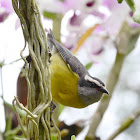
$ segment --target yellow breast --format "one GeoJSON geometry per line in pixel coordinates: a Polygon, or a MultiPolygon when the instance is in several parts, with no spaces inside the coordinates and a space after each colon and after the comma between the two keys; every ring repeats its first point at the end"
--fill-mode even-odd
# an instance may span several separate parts
{"type": "Polygon", "coordinates": [[[51,89],[53,100],[54,100],[64,105],[73,107],[78,108],[82,108],[88,106],[84,104],[79,96],[78,91],[78,79],[79,79],[78,75],[72,72],[72,71],[66,64],[58,52],[51,57],[51,63],[50,67],[51,71],[51,89]]]}

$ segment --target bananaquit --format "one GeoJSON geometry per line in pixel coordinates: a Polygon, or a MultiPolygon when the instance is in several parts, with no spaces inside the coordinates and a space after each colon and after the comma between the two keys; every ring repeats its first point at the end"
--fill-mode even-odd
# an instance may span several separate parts
{"type": "Polygon", "coordinates": [[[56,40],[51,30],[50,31],[47,36],[48,44],[49,49],[50,47],[51,55],[52,55],[50,59],[51,61],[50,65],[51,75],[51,91],[53,100],[60,103],[61,104],[72,107],[77,108],[83,108],[100,100],[104,92],[105,93],[109,94],[108,93],[107,89],[105,88],[105,84],[100,80],[97,78],[91,76],[85,68],[80,62],[70,51],[65,48],[59,43],[56,40]]]}

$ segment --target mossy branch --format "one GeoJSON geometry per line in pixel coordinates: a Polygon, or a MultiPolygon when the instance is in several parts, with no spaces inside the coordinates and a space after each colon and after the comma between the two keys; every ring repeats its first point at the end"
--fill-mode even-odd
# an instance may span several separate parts
{"type": "Polygon", "coordinates": [[[138,38],[139,34],[138,30],[131,30],[131,28],[126,24],[128,23],[124,23],[120,32],[118,36],[119,37],[119,41],[116,45],[117,52],[115,61],[109,74],[107,81],[106,86],[108,90],[110,95],[109,96],[105,95],[103,96],[95,113],[92,117],[90,123],[90,127],[88,133],[86,137],[86,140],[94,140],[96,137],[96,131],[102,119],[104,114],[107,109],[110,102],[110,100],[112,96],[116,85],[118,81],[123,64],[126,55],[127,55],[133,50],[136,42],[138,38]]]}
{"type": "Polygon", "coordinates": [[[137,110],[137,111],[132,114],[122,122],[121,126],[106,140],[114,140],[115,136],[116,137],[122,132],[131,126],[131,125],[140,115],[140,109],[137,110]]]}
{"type": "Polygon", "coordinates": [[[25,45],[20,54],[25,63],[25,77],[27,82],[28,88],[28,92],[27,105],[28,109],[25,108],[15,99],[19,106],[25,111],[29,114],[26,121],[27,127],[27,134],[25,131],[25,136],[27,139],[42,140],[49,140],[51,139],[50,120],[50,104],[52,100],[51,92],[50,87],[51,81],[50,83],[49,55],[49,51],[47,45],[46,33],[42,25],[40,12],[39,11],[37,4],[35,0],[12,0],[13,7],[20,20],[21,25],[23,32],[23,33],[25,40],[25,45]],[[28,45],[29,53],[29,54],[31,58],[31,62],[29,64],[23,55],[24,50],[28,45]]]}

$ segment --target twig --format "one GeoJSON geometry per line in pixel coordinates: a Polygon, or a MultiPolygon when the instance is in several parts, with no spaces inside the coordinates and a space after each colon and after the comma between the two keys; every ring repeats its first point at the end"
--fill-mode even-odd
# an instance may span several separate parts
{"type": "Polygon", "coordinates": [[[48,126],[45,126],[49,124],[46,124],[46,123],[44,119],[43,114],[41,117],[41,121],[45,130],[45,133],[47,140],[50,140],[49,133],[50,135],[49,131],[48,126]]]}
{"type": "Polygon", "coordinates": [[[115,136],[116,137],[122,132],[131,126],[131,125],[140,115],[140,109],[137,110],[137,111],[132,114],[126,119],[122,122],[121,126],[106,140],[114,140],[115,136]]]}
{"type": "MultiPolygon", "coordinates": [[[[4,65],[4,66],[9,65],[10,65],[21,60],[22,60],[24,59],[20,58],[18,59],[17,59],[9,63],[5,64],[4,65]]],[[[25,59],[27,56],[24,56],[25,59]]]]}
{"type": "Polygon", "coordinates": [[[14,102],[17,100],[15,98],[12,103],[15,110],[16,115],[20,126],[23,133],[25,137],[27,137],[27,133],[24,129],[23,125],[18,112],[17,110],[14,102]]]}
{"type": "Polygon", "coordinates": [[[51,119],[55,129],[56,129],[56,130],[58,134],[58,140],[61,140],[61,134],[58,127],[57,126],[54,120],[52,115],[51,114],[51,119]]]}
{"type": "MultiPolygon", "coordinates": [[[[24,104],[22,104],[18,101],[17,97],[14,97],[14,102],[15,100],[17,104],[20,109],[23,110],[29,115],[30,115],[31,118],[36,119],[38,118],[38,116],[31,113],[27,108],[22,105],[24,104]]],[[[28,116],[28,117],[29,117],[30,116],[28,116]]]]}

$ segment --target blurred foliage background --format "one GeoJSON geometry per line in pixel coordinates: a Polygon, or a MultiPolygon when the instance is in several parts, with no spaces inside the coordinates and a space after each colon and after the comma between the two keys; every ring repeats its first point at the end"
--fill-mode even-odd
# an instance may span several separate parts
{"type": "MultiPolygon", "coordinates": [[[[57,40],[74,53],[93,76],[99,77],[101,79],[105,82],[110,93],[110,96],[103,96],[102,100],[99,102],[82,109],[76,109],[59,105],[58,103],[53,115],[58,126],[61,131],[61,137],[65,140],[70,140],[72,135],[76,135],[76,140],[91,140],[95,139],[102,140],[109,140],[113,139],[118,140],[140,140],[140,118],[138,118],[140,114],[140,61],[140,43],[139,39],[140,27],[140,0],[133,0],[87,0],[37,0],[37,3],[41,12],[43,25],[46,32],[51,28],[57,40]]],[[[14,96],[18,95],[18,99],[26,107],[27,86],[23,74],[20,73],[24,63],[20,58],[20,51],[24,45],[24,40],[19,20],[13,9],[11,0],[0,0],[0,79],[0,108],[1,112],[0,119],[0,140],[4,139],[8,140],[24,138],[16,118],[12,104],[14,96]]],[[[20,115],[24,124],[25,122],[26,113],[18,109],[20,115]]],[[[25,49],[24,56],[28,56],[28,50],[25,49]]],[[[52,140],[56,139],[55,132],[52,136],[52,140]]]]}

